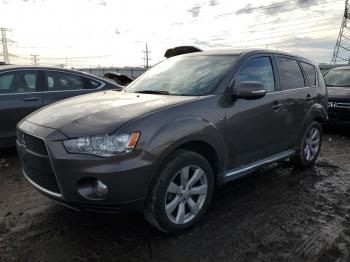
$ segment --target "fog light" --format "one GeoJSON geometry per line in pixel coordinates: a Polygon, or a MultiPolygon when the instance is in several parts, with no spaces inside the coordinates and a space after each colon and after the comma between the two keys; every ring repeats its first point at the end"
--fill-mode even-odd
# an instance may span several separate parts
{"type": "Polygon", "coordinates": [[[107,185],[106,185],[99,180],[95,180],[93,184],[93,187],[94,191],[98,197],[102,198],[106,196],[108,193],[108,189],[107,185]]]}

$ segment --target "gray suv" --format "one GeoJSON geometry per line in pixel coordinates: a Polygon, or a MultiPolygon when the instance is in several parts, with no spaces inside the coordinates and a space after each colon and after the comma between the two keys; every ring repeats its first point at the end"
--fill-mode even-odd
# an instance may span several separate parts
{"type": "Polygon", "coordinates": [[[17,133],[17,146],[26,179],[42,193],[74,209],[100,212],[141,211],[152,225],[165,232],[176,232],[187,228],[197,223],[207,211],[214,191],[218,186],[252,172],[263,166],[280,160],[289,159],[301,167],[308,167],[313,165],[320,151],[322,138],[321,122],[327,120],[327,93],[322,75],[317,67],[307,59],[279,52],[263,50],[235,51],[200,52],[173,57],[155,66],[133,82],[123,92],[107,91],[65,100],[37,111],[19,123],[17,133]]]}

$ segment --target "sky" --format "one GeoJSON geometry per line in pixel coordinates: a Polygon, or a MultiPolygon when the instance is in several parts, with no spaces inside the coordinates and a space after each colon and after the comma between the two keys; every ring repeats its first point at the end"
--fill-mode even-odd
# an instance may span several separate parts
{"type": "Polygon", "coordinates": [[[0,0],[0,27],[8,28],[7,37],[14,41],[9,44],[10,63],[31,64],[30,54],[39,54],[39,65],[56,65],[65,64],[69,67],[120,66],[144,66],[144,50],[147,42],[150,52],[150,65],[155,64],[164,59],[166,49],[181,45],[193,45],[204,50],[258,48],[266,48],[289,52],[307,57],[317,63],[330,62],[344,12],[344,0],[248,0],[244,1],[222,0],[149,0],[145,1],[137,0],[0,0]]]}

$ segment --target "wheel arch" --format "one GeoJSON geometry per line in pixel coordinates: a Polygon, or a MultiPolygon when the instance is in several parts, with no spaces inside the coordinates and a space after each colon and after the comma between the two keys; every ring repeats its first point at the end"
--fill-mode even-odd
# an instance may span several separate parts
{"type": "Polygon", "coordinates": [[[318,103],[316,103],[312,105],[306,114],[304,118],[304,120],[302,124],[302,128],[298,138],[298,142],[302,138],[306,129],[313,121],[320,123],[327,121],[328,117],[328,115],[327,111],[324,106],[318,103]]]}

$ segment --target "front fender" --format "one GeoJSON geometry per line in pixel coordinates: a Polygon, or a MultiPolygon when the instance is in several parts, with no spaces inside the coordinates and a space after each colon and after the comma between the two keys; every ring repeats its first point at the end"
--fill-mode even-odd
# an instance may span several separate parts
{"type": "Polygon", "coordinates": [[[145,150],[157,156],[160,164],[176,149],[189,142],[194,142],[198,141],[206,143],[212,147],[216,153],[219,163],[219,173],[222,173],[227,160],[227,149],[224,140],[223,135],[216,126],[203,118],[191,116],[185,116],[160,126],[148,140],[147,144],[143,145],[145,150]]]}

